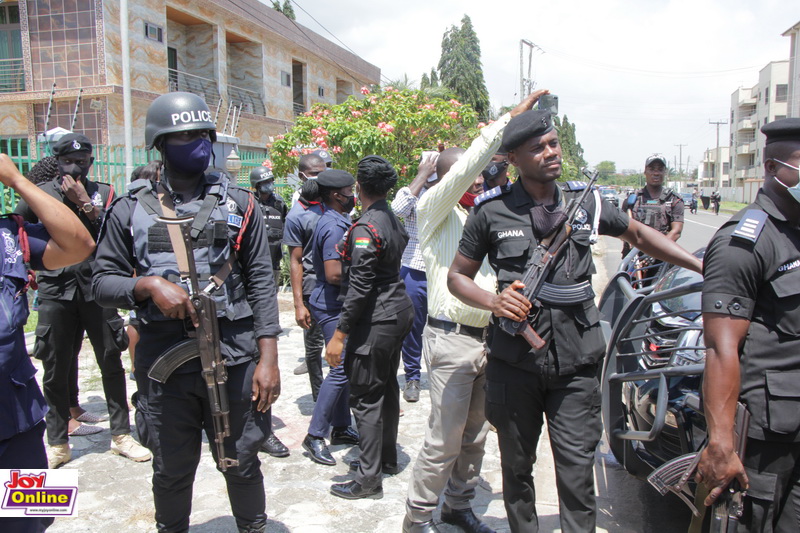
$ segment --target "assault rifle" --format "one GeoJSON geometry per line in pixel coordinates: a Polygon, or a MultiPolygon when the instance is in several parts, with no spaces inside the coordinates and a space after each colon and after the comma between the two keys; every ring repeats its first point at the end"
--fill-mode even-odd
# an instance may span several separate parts
{"type": "Polygon", "coordinates": [[[583,173],[590,181],[577,199],[571,199],[554,230],[541,239],[525,268],[525,273],[521,280],[525,286],[520,292],[533,305],[527,319],[518,322],[509,318],[503,317],[499,318],[499,325],[501,329],[510,335],[520,335],[535,349],[540,349],[544,347],[545,343],[531,325],[541,307],[541,303],[537,298],[542,290],[546,278],[555,265],[556,260],[565,247],[574,222],[581,206],[586,197],[591,191],[599,176],[597,171],[591,172],[587,169],[583,169],[583,173]]]}
{"type": "MultiPolygon", "coordinates": [[[[647,478],[648,482],[662,495],[672,492],[688,505],[695,517],[701,515],[690,499],[693,496],[686,483],[694,476],[704,446],[697,452],[683,455],[668,462],[653,471],[647,478]]],[[[712,515],[709,533],[719,533],[734,532],[743,509],[742,499],[745,494],[735,479],[717,499],[711,508],[712,515]]],[[[750,414],[741,402],[737,403],[734,425],[735,450],[740,460],[744,455],[750,414]]]]}
{"type": "Polygon", "coordinates": [[[173,240],[173,245],[176,255],[182,252],[178,249],[183,248],[188,269],[188,277],[182,271],[181,278],[187,285],[191,302],[198,316],[199,326],[190,334],[190,338],[178,343],[159,357],[150,368],[147,376],[164,384],[174,370],[186,362],[199,356],[202,366],[202,374],[206,384],[211,412],[219,469],[224,472],[229,467],[238,466],[239,461],[225,456],[224,439],[230,436],[230,424],[227,385],[227,372],[220,348],[220,338],[215,302],[211,294],[218,286],[211,282],[204,290],[200,291],[197,271],[192,246],[191,227],[194,217],[172,218],[157,217],[158,221],[166,224],[179,226],[183,245],[179,246],[173,240]]]}

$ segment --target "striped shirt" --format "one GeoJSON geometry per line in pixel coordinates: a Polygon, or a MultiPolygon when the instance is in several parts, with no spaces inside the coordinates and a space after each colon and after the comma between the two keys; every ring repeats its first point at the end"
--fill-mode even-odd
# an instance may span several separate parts
{"type": "MultiPolygon", "coordinates": [[[[451,168],[449,172],[417,202],[416,210],[420,244],[426,268],[428,288],[428,315],[436,318],[475,327],[484,327],[488,325],[491,312],[466,305],[450,293],[447,284],[448,271],[456,254],[468,211],[457,203],[481,173],[500,146],[503,130],[511,116],[506,114],[495,122],[481,129],[480,135],[474,140],[469,148],[451,168]]],[[[496,276],[485,258],[474,280],[479,287],[492,293],[496,292],[496,276]]]]}
{"type": "Polygon", "coordinates": [[[401,265],[413,269],[420,271],[425,272],[425,265],[422,258],[418,237],[418,229],[416,211],[416,207],[418,200],[428,190],[424,187],[420,192],[419,197],[415,196],[408,187],[403,187],[397,193],[391,205],[393,211],[398,217],[402,218],[407,232],[409,236],[409,240],[402,257],[401,265]]]}

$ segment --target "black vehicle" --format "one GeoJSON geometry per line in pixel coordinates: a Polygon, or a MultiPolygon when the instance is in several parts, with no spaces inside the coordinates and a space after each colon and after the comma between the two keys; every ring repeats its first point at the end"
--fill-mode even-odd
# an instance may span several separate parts
{"type": "Polygon", "coordinates": [[[614,189],[607,187],[599,187],[598,190],[602,199],[606,200],[612,203],[615,207],[619,208],[619,199],[617,193],[614,189]]]}
{"type": "Polygon", "coordinates": [[[688,208],[692,214],[696,214],[697,210],[697,200],[692,193],[683,192],[679,194],[685,205],[685,208],[688,208]]]}
{"type": "MultiPolygon", "coordinates": [[[[602,378],[602,409],[604,429],[612,453],[630,474],[643,479],[655,468],[672,459],[699,449],[706,437],[706,422],[701,408],[700,393],[705,354],[700,306],[702,276],[687,269],[665,265],[644,266],[656,278],[656,282],[645,286],[635,281],[637,251],[633,250],[623,262],[605,290],[600,302],[601,320],[608,342],[602,378]]],[[[705,251],[704,247],[693,255],[702,258],[705,251]]]]}

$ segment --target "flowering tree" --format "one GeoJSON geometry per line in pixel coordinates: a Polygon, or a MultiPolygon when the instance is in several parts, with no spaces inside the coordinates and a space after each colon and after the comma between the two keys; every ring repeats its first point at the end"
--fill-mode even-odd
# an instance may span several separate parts
{"type": "Polygon", "coordinates": [[[294,126],[287,134],[278,138],[271,147],[272,170],[279,176],[290,174],[296,167],[299,156],[320,148],[328,150],[334,158],[334,166],[348,171],[355,175],[358,161],[366,155],[374,154],[384,157],[394,165],[401,178],[399,186],[407,184],[415,174],[422,150],[435,150],[440,146],[468,145],[483,125],[477,121],[476,113],[469,107],[456,101],[433,97],[422,91],[400,90],[387,86],[374,93],[364,86],[361,90],[362,98],[349,97],[345,102],[335,105],[315,104],[310,111],[298,117],[294,126]]]}

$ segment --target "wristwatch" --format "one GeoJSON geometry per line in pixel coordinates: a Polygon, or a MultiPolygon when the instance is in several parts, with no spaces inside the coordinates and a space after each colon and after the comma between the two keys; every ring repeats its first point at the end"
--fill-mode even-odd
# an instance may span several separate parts
{"type": "Polygon", "coordinates": [[[87,214],[91,213],[94,209],[94,207],[93,203],[89,202],[87,202],[82,205],[80,209],[85,213],[87,214]]]}

